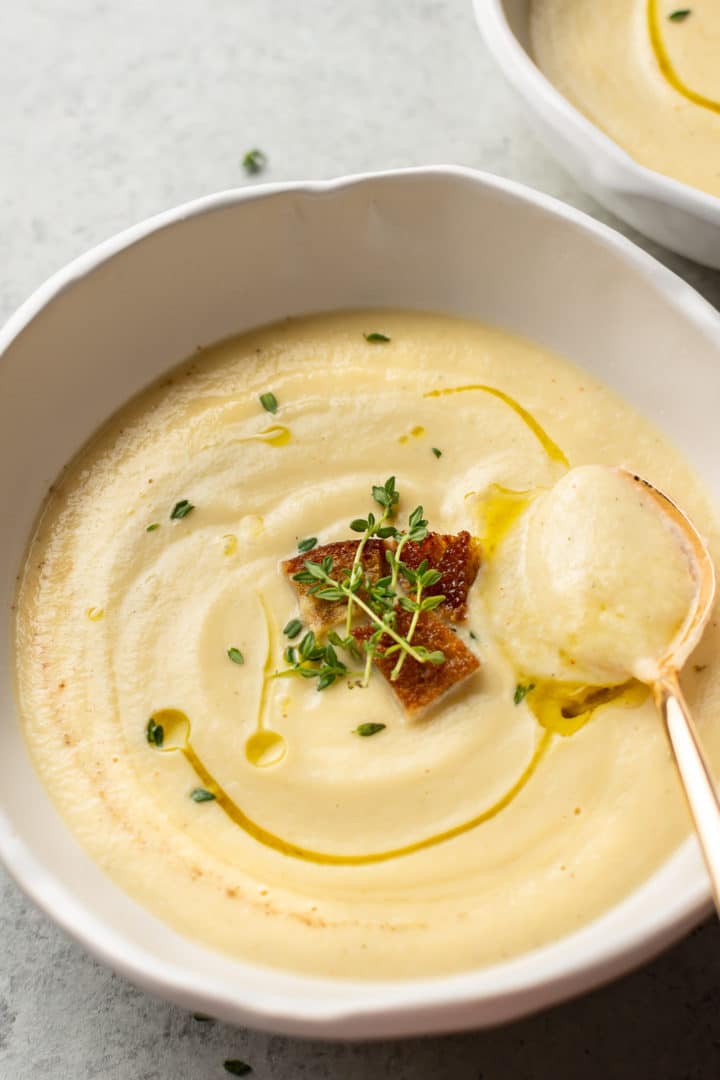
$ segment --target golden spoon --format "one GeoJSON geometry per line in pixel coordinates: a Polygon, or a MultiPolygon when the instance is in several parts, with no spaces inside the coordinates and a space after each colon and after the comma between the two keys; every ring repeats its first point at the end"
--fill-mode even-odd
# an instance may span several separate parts
{"type": "Polygon", "coordinates": [[[652,688],[656,704],[662,716],[685,792],[710,878],[716,907],[720,915],[720,804],[710,769],[701,747],[693,721],[679,685],[679,673],[699,641],[712,612],[716,591],[716,572],[705,543],[688,517],[664,494],[640,477],[622,469],[616,469],[619,473],[641,488],[645,496],[653,499],[660,511],[666,515],[683,537],[697,588],[693,604],[678,633],[662,656],[650,664],[646,660],[631,674],[652,688]]]}

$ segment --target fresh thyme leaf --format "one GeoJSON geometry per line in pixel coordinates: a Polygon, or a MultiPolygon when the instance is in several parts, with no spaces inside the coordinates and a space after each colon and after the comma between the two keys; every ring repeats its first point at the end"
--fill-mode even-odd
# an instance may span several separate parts
{"type": "Polygon", "coordinates": [[[359,518],[352,521],[349,526],[352,531],[359,532],[365,532],[368,527],[368,521],[365,519],[359,518]]]}
{"type": "Polygon", "coordinates": [[[318,541],[316,537],[312,537],[299,541],[297,546],[300,553],[307,553],[315,547],[317,546],[318,541]]]}
{"type": "Polygon", "coordinates": [[[440,571],[433,569],[428,569],[422,573],[420,580],[424,588],[432,587],[440,581],[443,575],[440,571]]]}
{"type": "Polygon", "coordinates": [[[291,619],[286,625],[283,630],[283,633],[291,640],[298,636],[298,635],[302,629],[302,622],[298,619],[291,619]]]}
{"type": "Polygon", "coordinates": [[[332,602],[341,601],[345,598],[342,589],[335,587],[321,587],[310,590],[316,598],[332,602]]]}
{"type": "Polygon", "coordinates": [[[351,733],[364,737],[368,737],[376,734],[385,729],[386,725],[382,723],[375,723],[370,722],[361,724],[355,729],[351,733]]]}
{"type": "Polygon", "coordinates": [[[363,334],[365,340],[369,343],[388,343],[391,339],[383,333],[377,332],[372,332],[363,334]]]}
{"type": "Polygon", "coordinates": [[[178,520],[182,519],[195,509],[194,505],[190,503],[186,498],[176,503],[170,515],[170,520],[178,520]]]}
{"type": "Polygon", "coordinates": [[[478,638],[475,632],[471,629],[470,631],[469,629],[469,634],[470,638],[474,640],[478,640],[478,638]]]}
{"type": "Polygon", "coordinates": [[[516,686],[513,697],[514,704],[519,705],[525,698],[528,693],[535,689],[535,684],[532,683],[525,685],[518,683],[516,686]]]}
{"type": "Polygon", "coordinates": [[[264,152],[258,149],[253,149],[246,152],[242,160],[242,164],[247,173],[251,175],[255,175],[263,170],[267,163],[267,157],[264,152]]]}
{"type": "Polygon", "coordinates": [[[159,748],[162,747],[164,739],[164,729],[162,725],[157,724],[153,717],[151,717],[147,725],[146,732],[147,742],[159,748]]]}
{"type": "Polygon", "coordinates": [[[307,560],[305,563],[305,569],[312,579],[319,581],[323,581],[327,572],[326,572],[322,563],[320,564],[307,560]]]}
{"type": "Polygon", "coordinates": [[[196,788],[191,791],[190,796],[191,800],[196,803],[200,803],[214,801],[216,798],[215,794],[203,788],[196,788]]]}
{"type": "Polygon", "coordinates": [[[240,650],[235,647],[230,647],[227,651],[227,655],[232,662],[239,665],[243,665],[245,661],[244,662],[244,657],[240,650]]]}
{"type": "Polygon", "coordinates": [[[440,458],[442,455],[442,451],[436,447],[432,447],[431,449],[436,458],[440,458]]]}
{"type": "Polygon", "coordinates": [[[160,527],[160,523],[152,523],[146,527],[146,532],[151,532],[156,530],[160,527]]]}
{"type": "Polygon", "coordinates": [[[308,659],[315,646],[315,636],[313,631],[308,631],[301,640],[299,644],[299,651],[301,659],[308,659]]]}
{"type": "Polygon", "coordinates": [[[272,392],[265,392],[259,396],[259,400],[265,410],[273,414],[277,413],[278,405],[278,400],[272,392]]]}
{"type": "Polygon", "coordinates": [[[224,1062],[224,1067],[225,1071],[232,1075],[241,1077],[249,1074],[253,1071],[251,1066],[241,1060],[235,1059],[229,1059],[224,1062]]]}
{"type": "Polygon", "coordinates": [[[691,13],[691,9],[686,8],[684,9],[677,9],[668,15],[668,19],[671,21],[678,22],[684,21],[691,13]]]}

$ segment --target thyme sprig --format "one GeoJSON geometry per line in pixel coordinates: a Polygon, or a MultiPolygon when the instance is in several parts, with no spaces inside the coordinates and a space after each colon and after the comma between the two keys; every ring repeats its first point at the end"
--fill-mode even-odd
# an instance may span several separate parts
{"type": "MultiPolygon", "coordinates": [[[[385,485],[372,487],[372,497],[383,510],[379,521],[371,511],[366,518],[354,519],[350,524],[350,530],[363,533],[357,548],[350,573],[349,583],[355,592],[362,578],[362,557],[367,542],[372,538],[386,539],[396,535],[396,529],[388,523],[394,515],[400,496],[396,489],[394,475],[386,480],[385,485]]],[[[353,596],[349,595],[346,618],[346,637],[350,634],[353,615],[353,596]]]]}
{"type": "MultiPolygon", "coordinates": [[[[318,643],[313,631],[308,631],[301,640],[298,646],[289,646],[285,649],[284,657],[289,667],[283,671],[277,673],[277,677],[287,677],[295,675],[306,678],[318,678],[317,689],[322,690],[333,684],[338,679],[350,674],[348,667],[338,656],[335,647],[335,643],[340,644],[342,640],[335,634],[336,642],[330,641],[324,645],[318,643]]],[[[350,648],[349,643],[343,643],[343,647],[350,648]]],[[[355,646],[354,639],[350,639],[355,646]]]]}
{"type": "Polygon", "coordinates": [[[317,641],[314,632],[308,631],[297,646],[287,646],[284,656],[289,668],[277,673],[279,677],[297,675],[307,678],[317,678],[317,690],[325,689],[338,679],[355,673],[338,657],[337,649],[343,649],[355,659],[365,659],[361,685],[367,686],[374,658],[398,656],[389,679],[396,681],[408,656],[420,663],[442,664],[445,660],[444,652],[412,644],[421,613],[435,609],[444,601],[444,596],[423,596],[425,590],[437,584],[443,576],[424,560],[414,569],[401,559],[405,544],[422,542],[428,536],[428,522],[423,516],[423,506],[416,507],[409,516],[407,530],[401,530],[393,523],[400,498],[394,476],[381,485],[372,486],[372,497],[383,512],[378,516],[371,511],[365,518],[356,518],[350,524],[351,530],[362,533],[351,567],[334,573],[332,557],[326,556],[320,561],[304,560],[304,569],[293,575],[294,581],[311,586],[307,592],[319,600],[348,603],[344,637],[332,630],[325,645],[317,641]],[[396,540],[396,548],[385,550],[389,573],[375,580],[363,568],[362,556],[368,541],[374,538],[396,540]],[[374,630],[360,648],[351,631],[355,609],[367,617],[374,630]],[[397,613],[400,608],[412,616],[405,635],[397,629],[397,613]],[[391,645],[381,645],[386,636],[391,639],[391,645]]]}

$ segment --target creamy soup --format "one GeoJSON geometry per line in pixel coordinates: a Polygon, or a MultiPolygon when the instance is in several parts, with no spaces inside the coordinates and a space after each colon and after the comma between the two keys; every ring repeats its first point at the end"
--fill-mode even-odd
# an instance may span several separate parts
{"type": "MultiPolygon", "coordinates": [[[[554,619],[571,605],[572,589],[546,579],[569,553],[604,574],[603,555],[576,519],[570,552],[564,539],[567,477],[585,476],[579,488],[583,513],[593,514],[593,471],[569,473],[570,465],[626,464],[678,500],[718,551],[719,521],[692,469],[653,426],[590,375],[525,340],[482,325],[425,313],[348,312],[288,321],[206,349],[119,412],[66,469],[50,493],[31,544],[18,598],[17,652],[20,711],[33,759],[59,810],[92,857],[130,895],[182,933],[246,960],[318,974],[391,978],[457,971],[505,959],[576,929],[622,898],[663,862],[688,832],[688,817],[660,723],[644,686],[595,665],[586,645],[598,613],[583,592],[568,648],[580,656],[581,675],[514,652],[518,635],[503,631],[503,610],[534,588],[554,619]],[[283,560],[311,561],[324,545],[358,538],[390,476],[400,497],[392,520],[401,533],[418,505],[431,531],[468,536],[481,564],[467,595],[467,612],[432,611],[452,652],[470,658],[452,691],[417,713],[406,710],[378,665],[337,646],[346,670],[326,684],[295,671],[309,616],[283,560]],[[521,535],[534,555],[524,568],[514,555],[521,535]]],[[[720,762],[718,630],[714,620],[686,672],[684,686],[711,756],[720,762]]],[[[652,549],[667,569],[672,599],[661,609],[665,634],[689,594],[674,553],[656,536],[652,549]]],[[[630,564],[629,614],[644,634],[643,605],[656,603],[630,564]]],[[[622,590],[624,569],[616,557],[604,579],[622,590]]],[[[629,508],[636,539],[644,530],[629,508]]]]}
{"type": "Polygon", "coordinates": [[[538,494],[489,566],[484,591],[495,635],[519,668],[541,679],[567,679],[590,684],[619,684],[633,675],[653,672],[694,611],[698,585],[696,568],[678,530],[647,491],[622,472],[599,465],[586,465],[569,470],[550,490],[538,494]]]}
{"type": "Polygon", "coordinates": [[[536,62],[561,93],[643,165],[715,195],[720,195],[720,4],[715,0],[695,0],[690,5],[664,0],[531,0],[531,45],[536,62]]]}

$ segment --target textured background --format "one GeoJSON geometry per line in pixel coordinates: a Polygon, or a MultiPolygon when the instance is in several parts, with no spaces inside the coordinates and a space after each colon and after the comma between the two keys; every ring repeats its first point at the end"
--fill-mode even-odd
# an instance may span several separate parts
{"type": "MultiPolygon", "coordinates": [[[[146,216],[199,195],[248,182],[240,163],[245,150],[259,146],[270,156],[267,180],[316,179],[365,170],[430,163],[456,163],[490,170],[548,191],[617,226],[546,156],[487,56],[475,26],[469,0],[135,0],[3,0],[0,45],[0,322],[53,270],[93,244],[146,216]]],[[[189,1014],[154,1000],[92,961],[29,905],[0,870],[0,1079],[10,1080],[222,1080],[224,1058],[237,1057],[252,1063],[257,1080],[542,1080],[647,1080],[710,1080],[720,1074],[720,929],[711,922],[646,969],[582,999],[503,1029],[448,1038],[353,1046],[301,1042],[193,1020],[189,1014]]],[[[720,276],[641,242],[720,306],[720,276]]]]}

